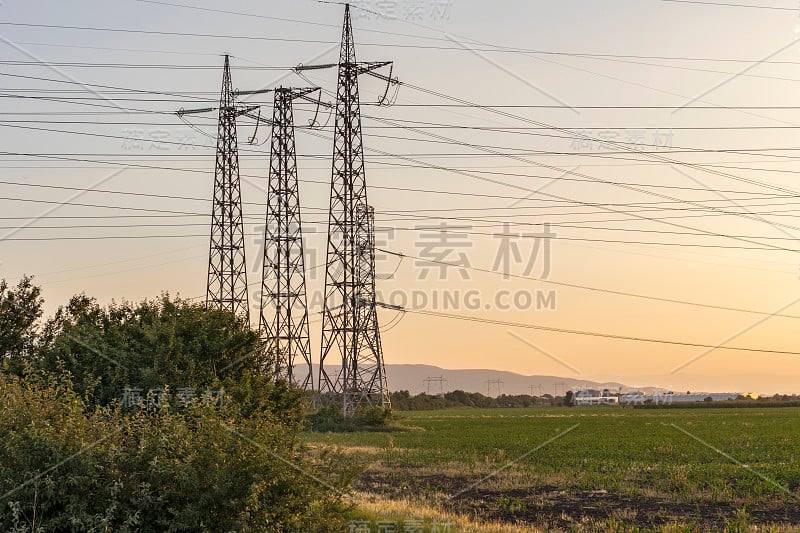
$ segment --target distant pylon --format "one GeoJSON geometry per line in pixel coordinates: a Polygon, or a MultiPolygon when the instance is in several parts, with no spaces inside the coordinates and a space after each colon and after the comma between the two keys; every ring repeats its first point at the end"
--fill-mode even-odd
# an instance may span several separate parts
{"type": "Polygon", "coordinates": [[[213,198],[206,306],[224,310],[229,310],[249,323],[249,312],[243,220],[242,215],[236,122],[236,118],[240,113],[235,104],[230,71],[229,56],[225,55],[223,77],[220,100],[217,144],[213,198]]]}
{"type": "Polygon", "coordinates": [[[282,87],[275,89],[272,125],[271,148],[264,249],[259,331],[272,355],[276,357],[276,374],[282,376],[306,389],[313,389],[313,368],[310,345],[303,244],[296,158],[292,100],[318,90],[317,88],[295,89],[282,87]],[[304,368],[299,374],[295,372],[295,361],[299,358],[304,368]]]}
{"type": "Polygon", "coordinates": [[[487,396],[491,396],[491,389],[493,385],[496,387],[498,397],[502,393],[501,389],[504,382],[498,378],[494,380],[488,380],[485,382],[487,385],[487,396]]]}
{"type": "Polygon", "coordinates": [[[327,253],[326,275],[319,377],[320,399],[340,401],[345,415],[350,415],[363,405],[391,407],[377,318],[375,294],[374,213],[367,200],[358,87],[358,76],[390,64],[386,62],[374,63],[358,63],[356,59],[349,5],[346,5],[339,62],[327,253]],[[333,365],[340,365],[332,376],[327,372],[333,365]]]}
{"type": "Polygon", "coordinates": [[[438,384],[439,391],[436,395],[444,396],[444,383],[448,381],[442,376],[436,377],[428,377],[423,381],[423,385],[426,386],[426,394],[431,395],[431,384],[438,384]]]}

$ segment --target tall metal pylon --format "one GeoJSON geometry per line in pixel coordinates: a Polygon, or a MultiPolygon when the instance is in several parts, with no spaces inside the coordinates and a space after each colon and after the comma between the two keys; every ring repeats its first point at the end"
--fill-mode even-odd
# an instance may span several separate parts
{"type": "Polygon", "coordinates": [[[229,56],[225,54],[223,76],[219,108],[219,118],[215,170],[206,302],[206,306],[230,311],[249,322],[249,307],[246,268],[244,233],[242,213],[236,123],[236,118],[241,112],[235,104],[231,78],[229,56]]]}
{"type": "Polygon", "coordinates": [[[292,102],[320,89],[316,88],[297,89],[280,87],[275,89],[272,125],[271,149],[265,232],[259,331],[268,349],[276,359],[276,374],[308,390],[313,389],[313,368],[310,345],[303,243],[295,145],[295,134],[292,102]],[[299,358],[306,376],[295,372],[295,361],[299,358]]]}
{"type": "MultiPolygon", "coordinates": [[[[391,64],[391,62],[357,62],[351,24],[350,7],[346,4],[338,72],[337,95],[328,236],[326,274],[319,376],[319,390],[322,401],[340,401],[344,415],[351,415],[362,406],[390,406],[390,402],[376,310],[375,283],[374,212],[368,203],[363,151],[358,82],[358,76],[391,64]],[[332,365],[341,365],[333,372],[329,373],[332,365]]],[[[323,68],[306,66],[297,69],[323,68]]]]}

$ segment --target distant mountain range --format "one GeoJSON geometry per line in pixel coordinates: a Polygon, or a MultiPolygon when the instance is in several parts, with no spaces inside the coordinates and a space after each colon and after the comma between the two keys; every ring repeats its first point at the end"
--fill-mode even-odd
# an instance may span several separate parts
{"type": "Polygon", "coordinates": [[[524,394],[533,394],[538,396],[544,394],[563,395],[567,390],[585,388],[602,390],[606,388],[613,392],[630,390],[629,386],[614,382],[601,383],[593,381],[554,376],[542,375],[525,376],[514,372],[485,369],[444,369],[436,366],[416,364],[390,364],[385,366],[390,391],[407,390],[412,394],[427,392],[437,395],[440,391],[439,377],[443,378],[442,387],[444,391],[463,390],[469,392],[478,392],[491,396],[497,396],[498,392],[511,395],[524,394]],[[437,378],[427,382],[428,378],[437,378]]]}
{"type": "MultiPolygon", "coordinates": [[[[635,390],[651,393],[656,389],[651,387],[639,388],[632,388],[622,383],[612,382],[605,383],[564,377],[539,375],[527,376],[511,372],[486,369],[444,369],[436,366],[417,364],[390,364],[385,366],[390,391],[408,390],[412,395],[424,392],[435,394],[457,390],[469,392],[479,392],[486,395],[495,396],[499,393],[512,395],[525,394],[541,395],[546,394],[563,396],[567,390],[585,388],[601,390],[607,388],[611,392],[635,390]],[[442,382],[437,381],[441,376],[442,382]]],[[[338,368],[325,366],[329,375],[334,375],[338,368]]]]}

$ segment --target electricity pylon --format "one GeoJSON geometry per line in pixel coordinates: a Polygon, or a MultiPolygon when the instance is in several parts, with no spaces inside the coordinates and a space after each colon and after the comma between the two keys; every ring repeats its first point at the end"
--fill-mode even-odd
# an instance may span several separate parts
{"type": "Polygon", "coordinates": [[[368,205],[362,138],[358,82],[359,74],[371,74],[392,84],[397,81],[372,72],[392,62],[357,62],[351,24],[350,7],[346,4],[339,63],[334,65],[300,66],[297,71],[337,66],[338,75],[327,253],[325,292],[318,387],[322,401],[340,401],[344,415],[351,415],[361,406],[391,406],[385,371],[376,310],[375,289],[374,210],[368,205]],[[340,365],[332,375],[327,372],[333,365],[340,365]]]}
{"type": "Polygon", "coordinates": [[[431,384],[438,384],[439,391],[438,396],[444,396],[444,383],[448,381],[442,376],[435,377],[437,376],[431,377],[430,376],[423,380],[423,385],[426,386],[426,394],[431,395],[431,384]]]}
{"type": "Polygon", "coordinates": [[[236,125],[236,118],[242,111],[235,106],[230,70],[229,56],[225,55],[223,77],[219,108],[219,116],[213,200],[206,302],[206,306],[230,311],[249,322],[249,310],[243,225],[236,125]]]}
{"type": "Polygon", "coordinates": [[[265,233],[259,330],[268,350],[276,359],[276,374],[285,377],[292,383],[297,383],[304,389],[313,389],[313,366],[311,356],[304,262],[304,255],[297,170],[292,102],[320,89],[316,88],[295,89],[279,87],[274,92],[270,164],[265,233]],[[305,377],[295,374],[295,362],[299,357],[303,362],[305,377]]]}
{"type": "Polygon", "coordinates": [[[485,382],[487,385],[487,396],[491,396],[491,389],[494,384],[495,388],[496,386],[498,397],[501,393],[502,386],[504,382],[499,379],[489,380],[485,382]]]}

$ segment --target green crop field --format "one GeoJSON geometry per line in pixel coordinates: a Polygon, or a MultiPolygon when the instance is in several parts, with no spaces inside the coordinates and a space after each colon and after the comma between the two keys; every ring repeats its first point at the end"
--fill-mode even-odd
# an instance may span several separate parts
{"type": "Polygon", "coordinates": [[[356,485],[354,516],[361,519],[361,531],[377,531],[381,520],[398,523],[396,531],[403,531],[402,520],[419,520],[425,531],[799,531],[800,522],[800,408],[634,410],[630,409],[588,407],[541,409],[452,410],[398,413],[394,425],[389,430],[345,433],[304,433],[311,452],[336,447],[365,468],[356,485]]]}

